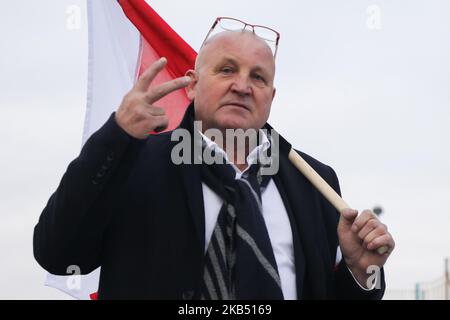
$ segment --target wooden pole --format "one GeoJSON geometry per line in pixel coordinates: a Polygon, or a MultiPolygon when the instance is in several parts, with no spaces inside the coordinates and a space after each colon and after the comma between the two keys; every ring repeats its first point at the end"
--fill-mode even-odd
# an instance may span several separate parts
{"type": "MultiPolygon", "coordinates": [[[[333,188],[329,186],[327,182],[294,150],[292,148],[289,153],[289,159],[300,172],[309,180],[328,201],[335,207],[337,211],[341,213],[345,209],[350,207],[334,190],[333,188]]],[[[390,249],[386,246],[383,246],[377,249],[377,251],[381,255],[385,253],[390,249]]]]}

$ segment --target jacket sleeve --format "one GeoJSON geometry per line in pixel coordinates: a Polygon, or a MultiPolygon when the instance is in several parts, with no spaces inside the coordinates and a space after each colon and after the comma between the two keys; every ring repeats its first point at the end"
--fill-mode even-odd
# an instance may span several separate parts
{"type": "MultiPolygon", "coordinates": [[[[359,285],[350,272],[343,258],[342,259],[335,269],[335,297],[338,299],[344,299],[359,300],[363,299],[368,300],[378,300],[383,297],[385,289],[385,280],[383,267],[376,280],[376,284],[374,289],[370,290],[365,290],[359,285]]],[[[332,187],[340,196],[341,194],[339,183],[337,176],[334,170],[330,167],[332,178],[332,187]]],[[[339,215],[339,212],[335,212],[339,215]]]]}
{"type": "Polygon", "coordinates": [[[117,124],[113,113],[105,124],[88,139],[77,158],[70,163],[57,189],[50,198],[40,217],[34,230],[33,247],[35,258],[42,267],[51,273],[55,274],[66,275],[68,266],[77,266],[82,274],[87,274],[99,266],[103,238],[111,215],[111,203],[114,198],[115,186],[120,185],[120,178],[123,174],[124,167],[123,162],[133,154],[133,148],[137,149],[145,141],[133,138],[120,128],[117,124]]]}
{"type": "Polygon", "coordinates": [[[377,275],[375,286],[372,290],[365,290],[362,288],[360,286],[353,277],[343,259],[336,268],[336,299],[355,300],[381,300],[384,294],[385,286],[384,270],[385,269],[381,268],[380,273],[381,274],[377,275]]]}

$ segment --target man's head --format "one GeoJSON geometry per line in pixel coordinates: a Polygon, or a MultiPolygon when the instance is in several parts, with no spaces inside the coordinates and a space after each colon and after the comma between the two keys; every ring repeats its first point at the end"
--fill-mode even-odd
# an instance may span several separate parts
{"type": "Polygon", "coordinates": [[[275,94],[274,82],[275,68],[275,62],[271,49],[264,40],[248,31],[224,31],[212,37],[204,44],[197,57],[195,70],[190,70],[185,74],[193,79],[187,90],[189,100],[195,100],[195,108],[196,120],[201,120],[203,129],[215,128],[222,130],[229,128],[260,129],[268,119],[273,98],[275,94]]]}

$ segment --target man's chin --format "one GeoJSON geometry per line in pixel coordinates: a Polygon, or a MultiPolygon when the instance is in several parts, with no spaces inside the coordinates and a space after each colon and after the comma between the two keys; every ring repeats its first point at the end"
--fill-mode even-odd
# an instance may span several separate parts
{"type": "Polygon", "coordinates": [[[233,116],[231,117],[223,117],[222,119],[218,119],[217,124],[219,129],[241,129],[246,130],[253,127],[251,122],[247,119],[240,117],[233,116]]]}

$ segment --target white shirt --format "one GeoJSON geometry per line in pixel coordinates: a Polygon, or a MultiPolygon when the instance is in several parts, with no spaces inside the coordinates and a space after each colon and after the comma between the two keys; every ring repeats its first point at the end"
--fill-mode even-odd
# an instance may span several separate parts
{"type": "MultiPolygon", "coordinates": [[[[289,300],[297,299],[297,295],[295,265],[293,245],[292,231],[288,215],[279,192],[272,178],[262,194],[262,212],[273,250],[281,282],[284,299],[289,300]]],[[[204,183],[202,184],[205,214],[205,252],[207,250],[223,201],[217,194],[204,183]]],[[[252,150],[246,159],[249,166],[257,161],[258,154],[265,151],[269,148],[270,143],[266,135],[261,131],[262,143],[252,150]]],[[[224,159],[236,170],[236,179],[239,179],[248,168],[241,172],[234,164],[229,161],[226,153],[217,144],[201,133],[201,134],[208,146],[212,148],[217,152],[223,155],[224,159]]]]}

